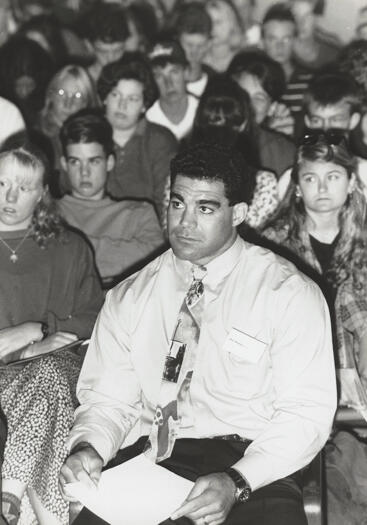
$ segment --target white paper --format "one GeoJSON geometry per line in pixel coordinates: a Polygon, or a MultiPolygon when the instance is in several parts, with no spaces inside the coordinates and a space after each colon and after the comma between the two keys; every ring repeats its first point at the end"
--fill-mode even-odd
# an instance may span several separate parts
{"type": "Polygon", "coordinates": [[[112,525],[156,525],[165,520],[182,504],[192,487],[193,483],[152,462],[144,454],[140,455],[116,467],[103,472],[97,489],[91,489],[80,482],[67,484],[65,488],[70,495],[77,499],[94,513],[112,525]]]}

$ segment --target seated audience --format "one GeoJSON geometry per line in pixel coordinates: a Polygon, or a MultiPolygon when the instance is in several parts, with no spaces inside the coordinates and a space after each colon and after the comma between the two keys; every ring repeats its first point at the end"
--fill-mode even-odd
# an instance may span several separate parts
{"type": "Polygon", "coordinates": [[[186,74],[186,88],[188,92],[198,97],[202,95],[208,80],[208,75],[213,71],[209,67],[204,65],[203,61],[210,44],[212,25],[211,19],[206,10],[204,5],[197,1],[193,1],[183,5],[178,13],[174,29],[178,39],[185,53],[187,61],[186,74]]]}
{"type": "MultiPolygon", "coordinates": [[[[78,340],[90,337],[94,322],[103,300],[91,249],[81,237],[65,228],[51,201],[47,185],[48,171],[42,155],[31,149],[18,148],[2,152],[0,157],[0,287],[2,302],[0,313],[0,358],[3,364],[9,361],[43,354],[78,340]]],[[[8,523],[17,524],[21,500],[26,491],[41,525],[67,524],[68,507],[61,498],[57,482],[57,474],[65,455],[65,438],[72,421],[72,414],[75,404],[74,391],[81,364],[81,356],[70,351],[64,351],[53,356],[14,366],[0,367],[0,402],[7,419],[8,433],[2,470],[3,510],[8,523]]]]}
{"type": "MultiPolygon", "coordinates": [[[[340,403],[360,410],[367,421],[367,302],[366,298],[367,276],[367,239],[366,202],[355,174],[355,160],[348,150],[346,141],[341,133],[338,141],[321,132],[307,135],[298,153],[287,194],[277,216],[264,231],[265,236],[287,250],[283,254],[297,263],[305,272],[309,267],[324,290],[334,321],[335,351],[340,383],[340,403]]],[[[365,515],[365,497],[361,501],[358,489],[358,471],[348,487],[350,469],[345,460],[340,461],[343,452],[349,458],[354,446],[356,452],[361,453],[357,438],[345,439],[344,435],[335,434],[326,454],[328,493],[328,523],[339,525],[362,523],[365,515]],[[354,519],[359,514],[360,522],[354,519]]],[[[363,453],[354,457],[365,463],[367,449],[365,444],[363,453]]]]}
{"type": "Polygon", "coordinates": [[[126,42],[130,34],[127,16],[124,8],[116,3],[95,2],[88,11],[82,14],[80,22],[81,32],[91,47],[93,55],[93,63],[89,66],[88,72],[96,83],[104,66],[121,58],[125,51],[126,42]]]}
{"type": "Polygon", "coordinates": [[[246,216],[246,223],[253,228],[258,228],[271,216],[278,204],[277,189],[277,179],[274,173],[262,165],[262,153],[267,150],[260,150],[260,143],[257,139],[256,127],[252,120],[252,112],[249,98],[246,92],[239,87],[233,80],[224,76],[217,76],[210,79],[200,101],[191,138],[192,143],[208,140],[213,140],[220,143],[226,143],[237,148],[251,167],[250,174],[256,181],[254,196],[246,216]]]}
{"type": "Polygon", "coordinates": [[[262,24],[263,46],[267,54],[282,66],[286,79],[286,90],[282,97],[282,101],[288,106],[296,118],[299,117],[299,113],[301,112],[304,93],[311,78],[311,74],[306,70],[298,66],[293,59],[293,49],[296,36],[296,22],[289,5],[285,3],[275,3],[269,8],[264,17],[262,24]]]}
{"type": "Polygon", "coordinates": [[[164,126],[170,130],[179,141],[186,137],[191,131],[198,103],[198,99],[194,95],[187,93],[186,89],[185,72],[188,65],[184,50],[178,42],[162,40],[157,43],[149,54],[150,61],[155,81],[158,87],[159,97],[147,111],[146,116],[148,121],[164,126]]]}
{"type": "Polygon", "coordinates": [[[130,200],[114,201],[104,193],[108,176],[114,164],[114,147],[112,127],[103,115],[88,110],[82,110],[66,120],[61,129],[60,136],[63,149],[62,166],[67,173],[72,193],[63,197],[58,203],[58,209],[69,224],[87,235],[95,250],[96,265],[103,280],[104,287],[110,287],[119,277],[129,275],[163,244],[163,235],[153,205],[147,202],[130,200]]]}
{"type": "Polygon", "coordinates": [[[35,130],[41,134],[35,138],[47,152],[52,167],[54,171],[50,189],[53,196],[58,197],[64,193],[66,189],[64,180],[59,178],[60,168],[60,159],[62,154],[61,145],[59,139],[59,132],[62,125],[68,116],[85,107],[97,107],[99,103],[94,84],[91,78],[87,72],[83,67],[76,65],[68,65],[63,68],[54,75],[47,87],[44,105],[34,126],[35,130]]]}
{"type": "MultiPolygon", "coordinates": [[[[248,92],[254,111],[256,122],[266,128],[275,130],[288,135],[292,135],[294,131],[294,119],[288,107],[280,101],[286,87],[285,78],[284,73],[279,63],[274,60],[260,50],[246,50],[235,55],[229,66],[227,73],[234,78],[239,85],[248,92]]],[[[284,138],[277,137],[285,142],[284,138]]]]}
{"type": "Polygon", "coordinates": [[[212,26],[212,35],[211,42],[204,60],[205,63],[217,72],[225,72],[232,58],[241,47],[243,36],[243,31],[241,18],[234,4],[231,0],[209,0],[205,4],[207,11],[211,18],[212,26]]]}
{"type": "Polygon", "coordinates": [[[113,139],[115,143],[115,151],[116,161],[107,181],[108,194],[116,199],[132,199],[147,200],[154,205],[159,218],[162,222],[164,216],[163,201],[164,189],[169,179],[169,164],[171,159],[177,151],[177,141],[170,131],[164,127],[148,121],[145,117],[146,112],[156,98],[156,88],[149,65],[141,54],[127,52],[121,61],[109,64],[103,68],[98,84],[98,91],[105,108],[106,117],[113,129],[113,139]]]}
{"type": "MultiPolygon", "coordinates": [[[[317,15],[321,14],[325,7],[320,8],[321,0],[291,0],[291,8],[295,19],[297,30],[296,37],[294,41],[293,53],[295,62],[300,66],[309,70],[320,70],[321,67],[329,64],[335,61],[338,55],[342,42],[336,35],[328,32],[317,24],[317,15]]],[[[323,0],[322,4],[326,4],[323,0]]]]}
{"type": "MultiPolygon", "coordinates": [[[[362,96],[361,89],[351,76],[345,73],[335,72],[329,73],[321,73],[315,76],[309,86],[304,99],[304,125],[309,129],[316,129],[330,132],[331,136],[335,130],[338,137],[342,132],[349,142],[351,130],[355,128],[360,120],[362,107],[362,96]]],[[[367,198],[367,163],[364,159],[357,157],[357,175],[365,189],[365,193],[367,198]]],[[[282,199],[290,180],[290,172],[286,171],[279,181],[279,194],[282,199]]]]}

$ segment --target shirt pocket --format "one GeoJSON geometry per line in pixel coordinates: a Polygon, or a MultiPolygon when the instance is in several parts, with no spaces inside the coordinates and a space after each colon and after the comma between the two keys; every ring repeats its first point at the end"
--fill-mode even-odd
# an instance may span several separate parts
{"type": "Polygon", "coordinates": [[[234,395],[248,399],[258,397],[268,392],[269,386],[271,366],[268,349],[268,343],[238,329],[232,327],[223,345],[223,351],[224,367],[226,371],[227,385],[228,390],[234,395]]]}

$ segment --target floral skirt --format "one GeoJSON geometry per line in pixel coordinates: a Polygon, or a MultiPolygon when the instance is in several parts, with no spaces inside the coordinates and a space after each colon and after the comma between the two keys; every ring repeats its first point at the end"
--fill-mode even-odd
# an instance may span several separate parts
{"type": "Polygon", "coordinates": [[[58,474],[67,454],[65,443],[73,422],[73,415],[77,402],[75,394],[77,381],[83,359],[69,351],[49,357],[41,358],[24,365],[19,365],[0,370],[0,393],[1,405],[7,419],[8,433],[5,449],[2,473],[3,479],[18,480],[34,490],[45,508],[57,517],[62,524],[68,524],[68,503],[63,500],[58,488],[58,474]]]}

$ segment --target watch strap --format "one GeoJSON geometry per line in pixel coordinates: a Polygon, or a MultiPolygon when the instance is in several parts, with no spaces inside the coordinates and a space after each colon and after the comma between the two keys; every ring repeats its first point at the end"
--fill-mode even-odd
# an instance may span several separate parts
{"type": "Polygon", "coordinates": [[[250,497],[251,493],[251,488],[246,479],[241,475],[239,471],[231,467],[225,470],[225,473],[231,478],[234,483],[236,487],[235,498],[236,502],[243,503],[247,501],[250,497]]]}

